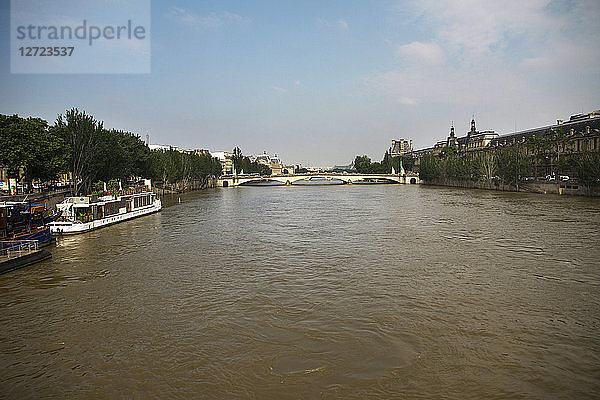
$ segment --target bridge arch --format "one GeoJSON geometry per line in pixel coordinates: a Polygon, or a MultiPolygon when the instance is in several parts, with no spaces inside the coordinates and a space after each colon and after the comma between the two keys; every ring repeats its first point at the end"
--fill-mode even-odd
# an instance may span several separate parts
{"type": "Polygon", "coordinates": [[[325,184],[370,184],[379,183],[416,184],[420,183],[418,177],[414,176],[383,174],[355,174],[325,173],[323,174],[276,175],[268,176],[228,176],[220,178],[219,186],[228,187],[243,185],[255,185],[259,184],[272,185],[298,185],[325,184]]]}
{"type": "Polygon", "coordinates": [[[239,186],[249,186],[261,184],[279,184],[284,185],[285,183],[280,180],[276,179],[273,179],[269,177],[256,177],[258,178],[250,179],[245,179],[237,184],[239,186]]]}

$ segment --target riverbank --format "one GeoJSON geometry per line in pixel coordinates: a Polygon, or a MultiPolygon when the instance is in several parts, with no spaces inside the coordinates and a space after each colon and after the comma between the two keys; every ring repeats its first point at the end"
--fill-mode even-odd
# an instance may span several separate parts
{"type": "Polygon", "coordinates": [[[171,194],[178,194],[185,193],[193,191],[202,190],[216,187],[217,183],[217,178],[213,177],[209,177],[202,179],[198,180],[194,180],[182,181],[172,184],[166,183],[168,184],[155,183],[152,188],[153,192],[160,196],[171,194]]]}
{"type": "Polygon", "coordinates": [[[454,187],[503,191],[532,193],[547,194],[570,195],[575,196],[600,197],[600,188],[596,187],[589,188],[580,184],[572,182],[541,182],[539,181],[525,182],[515,185],[504,183],[498,180],[461,181],[448,179],[438,179],[436,180],[422,181],[426,185],[454,187]]]}

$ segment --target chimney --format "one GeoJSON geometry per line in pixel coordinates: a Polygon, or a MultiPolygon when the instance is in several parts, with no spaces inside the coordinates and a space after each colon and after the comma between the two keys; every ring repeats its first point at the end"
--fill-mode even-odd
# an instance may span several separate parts
{"type": "Polygon", "coordinates": [[[558,121],[557,119],[557,125],[559,125],[563,124],[563,120],[559,119],[558,121]]]}

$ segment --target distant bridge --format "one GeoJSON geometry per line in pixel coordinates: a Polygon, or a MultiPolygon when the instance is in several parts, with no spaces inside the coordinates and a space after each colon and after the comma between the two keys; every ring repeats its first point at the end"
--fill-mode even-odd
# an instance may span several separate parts
{"type": "Polygon", "coordinates": [[[286,185],[318,183],[325,181],[329,181],[332,183],[346,184],[361,183],[388,183],[411,184],[417,184],[421,182],[418,175],[414,174],[407,175],[389,174],[354,174],[332,173],[317,173],[313,174],[254,176],[247,176],[243,175],[237,176],[223,176],[218,179],[217,186],[226,187],[278,182],[286,185]]]}

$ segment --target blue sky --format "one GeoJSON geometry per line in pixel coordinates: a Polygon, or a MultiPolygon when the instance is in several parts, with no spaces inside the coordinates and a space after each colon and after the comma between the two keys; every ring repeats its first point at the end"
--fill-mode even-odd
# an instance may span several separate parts
{"type": "Polygon", "coordinates": [[[107,126],[150,135],[151,142],[194,148],[229,151],[237,145],[246,153],[276,153],[286,162],[316,165],[348,164],[357,154],[366,154],[379,161],[393,138],[411,138],[416,148],[429,146],[446,136],[453,120],[458,133],[466,132],[474,114],[479,128],[505,133],[550,124],[573,114],[600,108],[600,23],[600,2],[535,0],[502,2],[482,0],[427,0],[415,1],[151,1],[151,74],[10,74],[10,2],[2,1],[0,8],[0,93],[0,113],[42,117],[50,121],[74,105],[104,121],[107,126]]]}

